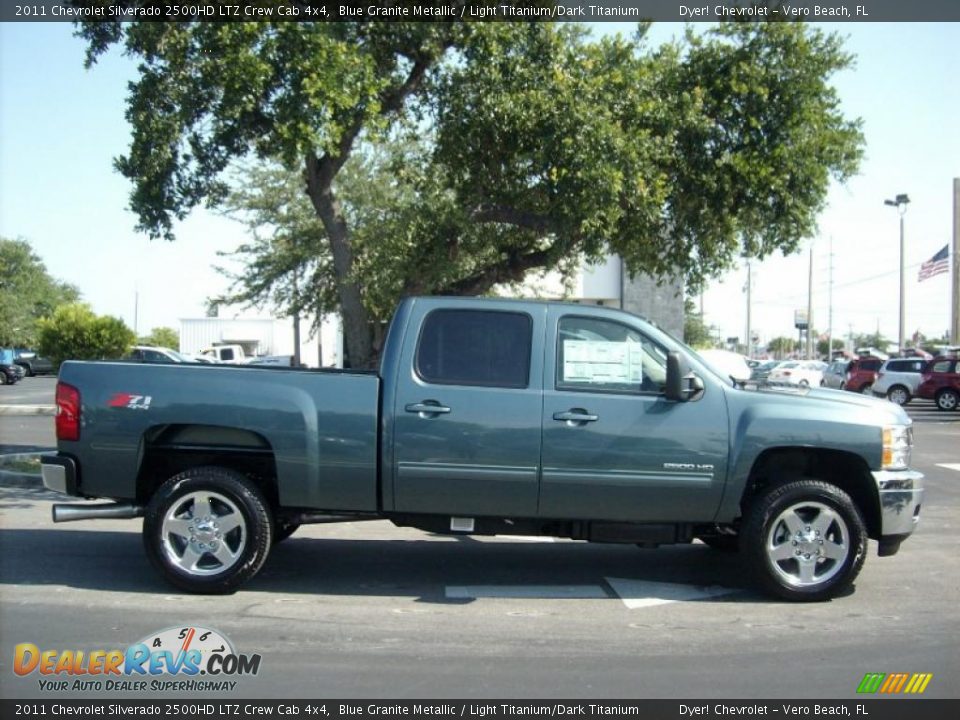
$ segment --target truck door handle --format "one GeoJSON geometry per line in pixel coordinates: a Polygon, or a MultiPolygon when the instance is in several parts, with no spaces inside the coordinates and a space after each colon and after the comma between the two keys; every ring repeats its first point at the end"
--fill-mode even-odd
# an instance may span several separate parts
{"type": "Polygon", "coordinates": [[[422,416],[443,414],[447,414],[451,412],[451,408],[440,404],[434,401],[425,401],[427,402],[408,404],[405,407],[405,411],[411,413],[418,413],[422,416]]]}
{"type": "Polygon", "coordinates": [[[579,408],[575,408],[570,410],[562,412],[553,413],[553,419],[559,421],[565,421],[571,423],[580,423],[593,422],[599,420],[599,416],[595,414],[591,414],[584,410],[579,408]]]}

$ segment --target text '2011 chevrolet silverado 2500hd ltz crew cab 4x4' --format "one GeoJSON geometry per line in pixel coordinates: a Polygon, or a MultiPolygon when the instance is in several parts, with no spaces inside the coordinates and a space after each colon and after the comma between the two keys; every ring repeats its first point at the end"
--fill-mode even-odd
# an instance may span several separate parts
{"type": "Polygon", "coordinates": [[[42,460],[45,486],[76,497],[112,499],[110,504],[54,505],[54,521],[142,516],[145,547],[150,560],[171,583],[190,592],[229,593],[258,573],[272,546],[304,523],[379,518],[433,532],[548,535],[591,541],[653,545],[701,540],[717,548],[739,549],[762,589],[790,600],[827,600],[850,586],[864,562],[869,537],[878,542],[880,556],[893,554],[917,525],[922,495],[922,475],[910,469],[912,423],[901,408],[885,401],[827,390],[749,391],[714,373],[695,353],[637,316],[605,307],[492,299],[410,298],[401,303],[389,329],[379,373],[190,365],[67,362],[61,368],[56,398],[58,453],[42,460]]]}

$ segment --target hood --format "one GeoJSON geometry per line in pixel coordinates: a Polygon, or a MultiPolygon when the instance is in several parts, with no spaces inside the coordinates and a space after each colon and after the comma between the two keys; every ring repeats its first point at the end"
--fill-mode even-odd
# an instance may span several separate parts
{"type": "Polygon", "coordinates": [[[776,386],[771,386],[753,390],[743,390],[737,391],[762,396],[772,396],[779,400],[798,403],[798,409],[810,410],[818,406],[833,418],[847,410],[861,416],[867,411],[872,422],[878,425],[899,424],[913,424],[906,412],[899,406],[885,399],[872,397],[847,391],[822,388],[798,389],[776,386]]]}

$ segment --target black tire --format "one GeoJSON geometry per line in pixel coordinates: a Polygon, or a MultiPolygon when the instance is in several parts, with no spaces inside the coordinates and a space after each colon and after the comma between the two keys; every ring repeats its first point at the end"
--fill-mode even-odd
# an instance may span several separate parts
{"type": "Polygon", "coordinates": [[[887,393],[887,399],[892,402],[901,406],[904,406],[908,404],[912,398],[908,388],[902,385],[898,384],[890,388],[887,393]]]}
{"type": "Polygon", "coordinates": [[[274,533],[272,513],[261,492],[251,480],[237,472],[218,467],[199,467],[182,472],[166,481],[151,498],[144,516],[143,541],[150,561],[170,583],[187,592],[210,594],[230,594],[259,571],[268,556],[274,533]]]}
{"type": "Polygon", "coordinates": [[[698,536],[698,539],[712,549],[716,551],[727,553],[735,553],[739,551],[739,535],[712,535],[710,536],[698,536]]]}
{"type": "Polygon", "coordinates": [[[279,543],[293,535],[299,528],[301,524],[282,520],[275,520],[274,527],[273,545],[279,543]]]}
{"type": "Polygon", "coordinates": [[[861,387],[859,392],[866,395],[870,395],[872,391],[872,383],[868,383],[870,384],[865,384],[861,387]]]}
{"type": "Polygon", "coordinates": [[[815,480],[800,480],[773,488],[755,502],[741,531],[741,547],[759,589],[787,600],[804,602],[823,601],[837,596],[850,587],[861,570],[866,554],[868,536],[861,514],[849,496],[837,486],[815,480]]]}
{"type": "Polygon", "coordinates": [[[944,411],[956,411],[960,405],[960,393],[954,390],[948,388],[940,391],[936,396],[935,400],[938,409],[944,411]]]}

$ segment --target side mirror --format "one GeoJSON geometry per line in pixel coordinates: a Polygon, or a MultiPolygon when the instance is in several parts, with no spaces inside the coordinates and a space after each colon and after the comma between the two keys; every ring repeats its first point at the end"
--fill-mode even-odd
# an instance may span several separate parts
{"type": "Polygon", "coordinates": [[[702,380],[691,372],[688,364],[678,351],[670,351],[667,355],[667,369],[665,393],[667,399],[679,402],[685,402],[692,399],[704,389],[702,380]]]}

